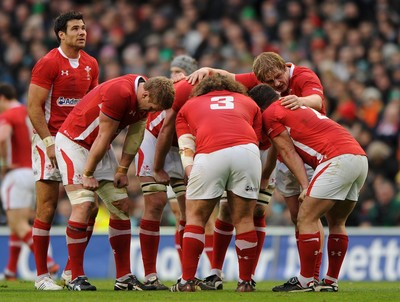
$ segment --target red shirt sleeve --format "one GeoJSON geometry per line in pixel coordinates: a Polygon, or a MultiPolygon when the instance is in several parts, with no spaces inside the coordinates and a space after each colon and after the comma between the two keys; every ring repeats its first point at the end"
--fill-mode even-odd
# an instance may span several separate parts
{"type": "Polygon", "coordinates": [[[35,84],[39,86],[48,90],[50,90],[53,84],[54,80],[57,76],[58,72],[58,65],[48,61],[46,56],[37,62],[32,71],[31,82],[33,84],[35,84]]]}
{"type": "Polygon", "coordinates": [[[132,97],[132,90],[125,86],[123,86],[116,82],[106,90],[102,98],[101,111],[105,114],[111,118],[116,120],[121,121],[127,110],[129,110],[128,105],[132,97]]]}
{"type": "Polygon", "coordinates": [[[182,80],[174,84],[175,92],[175,98],[172,107],[173,110],[178,113],[179,111],[189,98],[191,92],[194,86],[189,83],[185,80],[182,80]]]}
{"type": "Polygon", "coordinates": [[[244,85],[247,89],[250,89],[256,86],[260,83],[253,72],[250,73],[238,74],[235,75],[235,80],[239,82],[244,85]]]}
{"type": "Polygon", "coordinates": [[[273,138],[281,133],[286,129],[284,125],[280,122],[280,116],[279,109],[280,105],[279,101],[276,101],[276,102],[272,104],[263,112],[262,117],[263,126],[265,130],[268,137],[273,138]]]}

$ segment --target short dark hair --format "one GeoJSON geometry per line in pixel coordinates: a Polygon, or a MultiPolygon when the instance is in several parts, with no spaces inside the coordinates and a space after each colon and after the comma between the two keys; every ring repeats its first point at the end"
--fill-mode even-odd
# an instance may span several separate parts
{"type": "Polygon", "coordinates": [[[16,90],[12,85],[5,83],[0,83],[0,96],[2,95],[8,100],[12,100],[17,98],[16,90]]]}
{"type": "Polygon", "coordinates": [[[67,29],[67,25],[68,21],[73,20],[80,20],[84,21],[82,13],[74,11],[69,11],[60,15],[55,19],[54,26],[54,31],[56,35],[57,40],[60,44],[61,41],[58,35],[58,32],[61,31],[65,33],[66,33],[67,29]]]}
{"type": "Polygon", "coordinates": [[[279,99],[279,94],[270,86],[266,84],[259,84],[251,89],[248,93],[251,98],[255,101],[262,111],[269,107],[273,102],[279,99]]]}

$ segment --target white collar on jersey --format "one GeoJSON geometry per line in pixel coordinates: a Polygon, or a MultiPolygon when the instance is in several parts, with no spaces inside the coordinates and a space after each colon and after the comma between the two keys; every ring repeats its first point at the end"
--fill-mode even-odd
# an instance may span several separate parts
{"type": "Polygon", "coordinates": [[[79,66],[79,62],[80,54],[79,54],[78,58],[75,59],[67,57],[63,51],[62,51],[61,47],[58,47],[58,50],[62,56],[69,60],[71,67],[76,68],[79,66]]]}

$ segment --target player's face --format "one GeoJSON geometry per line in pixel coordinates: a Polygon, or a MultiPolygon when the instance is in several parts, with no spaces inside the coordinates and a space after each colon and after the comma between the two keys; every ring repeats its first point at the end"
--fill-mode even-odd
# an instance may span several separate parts
{"type": "Polygon", "coordinates": [[[144,93],[142,96],[142,100],[140,104],[139,105],[139,109],[144,111],[151,112],[162,111],[162,110],[161,106],[157,103],[152,101],[152,100],[149,95],[149,93],[144,93]]]}
{"type": "Polygon", "coordinates": [[[173,78],[175,77],[182,73],[185,77],[185,71],[182,69],[178,67],[174,67],[176,66],[170,68],[171,75],[171,79],[175,79],[173,78]]]}
{"type": "Polygon", "coordinates": [[[68,46],[75,48],[82,49],[85,47],[86,43],[87,32],[86,31],[86,27],[83,21],[84,20],[69,20],[67,23],[67,28],[66,33],[65,33],[63,42],[68,46]]]}
{"type": "Polygon", "coordinates": [[[284,92],[288,89],[289,85],[289,80],[288,68],[284,69],[286,71],[278,70],[272,74],[271,78],[264,82],[269,85],[273,88],[273,89],[280,93],[284,92]]]}

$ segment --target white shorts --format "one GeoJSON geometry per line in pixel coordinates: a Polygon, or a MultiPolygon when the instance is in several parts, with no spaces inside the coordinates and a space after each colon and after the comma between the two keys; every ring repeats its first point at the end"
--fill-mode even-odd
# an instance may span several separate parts
{"type": "Polygon", "coordinates": [[[35,203],[35,181],[32,169],[28,168],[19,168],[10,171],[6,174],[1,184],[1,198],[4,211],[5,210],[17,209],[24,208],[33,208],[35,203]]]}
{"type": "Polygon", "coordinates": [[[255,144],[246,144],[223,149],[207,154],[197,154],[194,159],[194,164],[189,179],[186,195],[186,199],[211,199],[219,197],[223,194],[225,190],[230,191],[241,197],[251,199],[257,199],[258,195],[261,176],[261,167],[260,152],[258,148],[255,144]]]}
{"type": "MultiPolygon", "coordinates": [[[[58,164],[62,177],[63,185],[74,184],[82,184],[82,174],[89,154],[89,150],[81,146],[60,133],[57,133],[55,141],[56,145],[56,155],[58,164]]],[[[111,147],[106,153],[101,161],[99,162],[93,175],[98,181],[105,180],[113,181],[116,169],[118,165],[113,149],[111,147]]]]}
{"type": "Polygon", "coordinates": [[[318,165],[312,178],[309,186],[308,193],[311,197],[320,199],[345,200],[358,201],[359,193],[366,179],[368,171],[368,161],[366,156],[359,155],[345,154],[331,159],[318,165]]]}
{"type": "MultiPolygon", "coordinates": [[[[135,158],[135,162],[137,169],[137,176],[153,176],[154,158],[156,146],[157,138],[150,132],[146,128],[145,132],[144,137],[137,155],[135,158]]],[[[165,160],[164,169],[168,174],[171,178],[184,179],[184,170],[181,161],[178,147],[172,146],[166,156],[165,160]]]]}
{"type": "Polygon", "coordinates": [[[58,168],[53,168],[49,158],[46,153],[46,148],[42,140],[38,134],[34,134],[32,140],[32,167],[35,181],[44,180],[49,180],[61,182],[62,178],[60,172],[58,168]]]}
{"type": "MultiPolygon", "coordinates": [[[[289,169],[284,163],[278,160],[276,166],[276,188],[280,193],[284,197],[288,197],[298,195],[302,192],[301,186],[300,185],[296,178],[289,169]]],[[[314,170],[309,165],[306,164],[304,165],[309,181],[314,174],[314,170]]]]}

